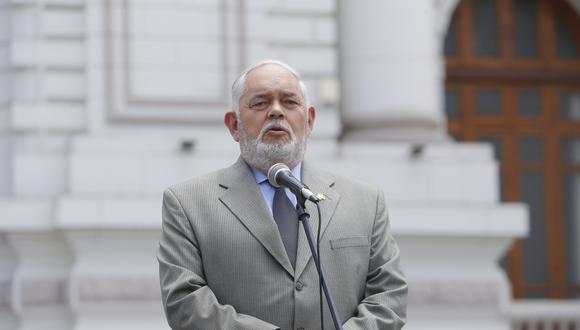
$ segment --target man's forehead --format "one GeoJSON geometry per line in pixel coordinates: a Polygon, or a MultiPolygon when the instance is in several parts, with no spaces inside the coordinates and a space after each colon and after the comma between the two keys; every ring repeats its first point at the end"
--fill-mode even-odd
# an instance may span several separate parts
{"type": "Polygon", "coordinates": [[[272,91],[264,90],[259,90],[255,91],[250,91],[247,93],[249,97],[254,98],[266,97],[270,96],[275,93],[280,95],[284,97],[293,97],[298,96],[301,94],[299,93],[294,91],[288,90],[272,91]]]}
{"type": "Polygon", "coordinates": [[[249,72],[246,78],[246,84],[244,94],[247,96],[253,97],[259,95],[263,95],[265,96],[274,93],[282,93],[285,97],[291,94],[300,95],[302,94],[298,79],[294,74],[283,67],[276,64],[266,64],[256,68],[249,72]]]}

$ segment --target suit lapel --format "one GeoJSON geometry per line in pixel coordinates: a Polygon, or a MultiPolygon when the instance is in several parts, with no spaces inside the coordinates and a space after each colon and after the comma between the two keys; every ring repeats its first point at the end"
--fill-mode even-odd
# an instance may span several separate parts
{"type": "MultiPolygon", "coordinates": [[[[302,181],[315,193],[321,193],[327,198],[319,203],[321,210],[322,221],[321,226],[321,239],[330,222],[340,199],[340,195],[332,188],[334,181],[325,174],[310,169],[303,164],[302,181]]],[[[299,228],[298,247],[296,265],[295,278],[299,278],[312,256],[310,248],[303,228],[299,228]]],[[[315,242],[318,226],[318,215],[316,207],[313,203],[307,202],[307,211],[310,215],[310,225],[315,242]]]]}
{"type": "Polygon", "coordinates": [[[226,206],[244,225],[253,235],[290,275],[294,276],[294,271],[281,240],[279,232],[268,207],[265,202],[261,192],[249,167],[240,157],[237,162],[224,172],[220,185],[226,188],[225,193],[219,198],[226,206]]]}

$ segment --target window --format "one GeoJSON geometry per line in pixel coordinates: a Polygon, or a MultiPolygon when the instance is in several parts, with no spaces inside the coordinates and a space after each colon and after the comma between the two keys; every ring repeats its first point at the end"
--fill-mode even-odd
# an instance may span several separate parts
{"type": "Polygon", "coordinates": [[[515,298],[580,298],[580,19],[576,11],[563,0],[462,0],[456,9],[445,40],[446,70],[446,110],[450,135],[461,141],[481,141],[493,144],[500,168],[503,201],[520,201],[528,204],[530,211],[530,236],[516,242],[502,264],[509,275],[515,298]]]}

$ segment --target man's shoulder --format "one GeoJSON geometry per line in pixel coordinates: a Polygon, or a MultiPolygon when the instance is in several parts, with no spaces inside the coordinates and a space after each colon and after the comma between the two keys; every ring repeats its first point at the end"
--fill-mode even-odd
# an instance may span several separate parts
{"type": "Polygon", "coordinates": [[[223,169],[218,170],[198,176],[189,178],[183,181],[172,184],[167,189],[174,191],[179,191],[207,185],[211,184],[215,184],[217,180],[220,176],[219,174],[223,169]]]}
{"type": "Polygon", "coordinates": [[[178,195],[183,193],[187,193],[205,191],[213,189],[220,189],[220,183],[232,170],[233,164],[232,166],[216,170],[199,176],[193,177],[183,181],[173,184],[166,188],[166,191],[170,191],[174,194],[178,195]]]}

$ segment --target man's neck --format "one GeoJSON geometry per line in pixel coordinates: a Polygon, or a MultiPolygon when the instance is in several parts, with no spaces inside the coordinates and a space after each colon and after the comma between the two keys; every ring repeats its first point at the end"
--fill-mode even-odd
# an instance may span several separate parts
{"type": "MultiPolygon", "coordinates": [[[[251,168],[254,175],[258,183],[259,182],[269,179],[268,178],[268,171],[265,172],[250,164],[248,164],[251,168]]],[[[302,163],[299,163],[292,167],[289,167],[294,176],[300,180],[301,178],[302,163]]]]}
{"type": "MultiPolygon", "coordinates": [[[[268,172],[271,167],[272,166],[276,164],[277,163],[273,163],[266,168],[263,168],[259,166],[255,166],[255,165],[250,163],[246,160],[244,159],[247,164],[253,168],[260,172],[266,176],[268,175],[268,172]]],[[[299,165],[303,161],[298,161],[300,162],[287,163],[283,163],[292,171],[293,171],[295,167],[299,165]]]]}

